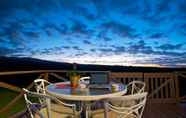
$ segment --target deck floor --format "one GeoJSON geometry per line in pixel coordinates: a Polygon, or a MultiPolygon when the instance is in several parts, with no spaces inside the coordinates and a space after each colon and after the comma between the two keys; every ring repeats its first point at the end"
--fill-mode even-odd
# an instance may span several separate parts
{"type": "MultiPolygon", "coordinates": [[[[184,104],[162,103],[163,104],[157,103],[147,103],[145,107],[144,113],[143,114],[143,118],[186,118],[186,103],[184,104]]],[[[104,117],[103,113],[101,113],[97,112],[97,114],[92,118],[104,118],[104,117]]],[[[108,115],[111,117],[112,115],[113,114],[108,115]]],[[[103,112],[102,110],[101,112],[103,112]]]]}
{"type": "MultiPolygon", "coordinates": [[[[143,118],[186,118],[186,103],[184,104],[177,104],[165,103],[159,104],[161,103],[147,103],[144,111],[143,118]]],[[[103,111],[102,113],[95,117],[96,118],[104,118],[103,113],[102,115],[103,111]]],[[[23,114],[22,115],[20,114],[19,116],[15,117],[12,118],[20,118],[20,115],[22,118],[23,114]]]]}
{"type": "Polygon", "coordinates": [[[157,103],[147,103],[144,113],[143,118],[186,118],[186,104],[181,104],[161,103],[163,104],[157,103]]]}

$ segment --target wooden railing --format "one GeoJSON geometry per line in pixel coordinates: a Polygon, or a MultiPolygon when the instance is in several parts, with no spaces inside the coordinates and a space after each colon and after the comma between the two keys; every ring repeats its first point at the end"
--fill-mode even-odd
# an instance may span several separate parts
{"type": "Polygon", "coordinates": [[[167,73],[169,72],[163,73],[150,73],[130,72],[114,73],[115,72],[111,73],[111,79],[122,83],[127,84],[132,81],[136,80],[143,81],[146,83],[146,91],[148,91],[148,98],[151,99],[152,102],[175,102],[179,100],[180,99],[179,94],[179,78],[178,80],[177,75],[178,73],[173,72],[167,73]]]}
{"type": "MultiPolygon", "coordinates": [[[[146,91],[148,91],[148,98],[153,102],[177,102],[181,99],[185,98],[184,96],[180,96],[179,93],[179,76],[181,76],[186,79],[186,72],[156,72],[152,73],[138,72],[110,72],[109,74],[111,80],[127,84],[132,81],[136,80],[143,81],[146,83],[146,91]]],[[[61,81],[66,81],[66,79],[60,74],[64,74],[68,71],[64,70],[38,70],[36,71],[22,71],[4,72],[0,72],[0,86],[1,88],[5,88],[14,91],[19,92],[21,93],[7,105],[2,109],[0,109],[0,114],[4,112],[8,112],[9,109],[14,106],[17,101],[21,98],[23,94],[22,89],[17,86],[6,83],[1,81],[1,76],[18,75],[33,74],[38,74],[38,78],[42,78],[50,81],[52,77],[53,78],[57,78],[61,81]]],[[[102,72],[106,72],[104,71],[80,71],[83,73],[102,72]]],[[[33,83],[30,83],[27,88],[29,89],[33,87],[33,83]]]]}
{"type": "MultiPolygon", "coordinates": [[[[1,109],[0,110],[0,114],[3,113],[5,113],[9,111],[17,102],[19,100],[22,98],[23,94],[22,88],[21,88],[17,86],[6,83],[2,81],[1,76],[9,76],[24,75],[22,76],[29,74],[38,74],[38,77],[34,79],[42,79],[40,78],[47,80],[49,80],[51,78],[56,78],[61,81],[66,81],[68,80],[59,74],[61,74],[66,75],[64,74],[68,72],[69,71],[63,70],[36,70],[32,71],[14,71],[4,72],[0,72],[0,88],[5,88],[16,92],[20,92],[19,95],[17,95],[14,99],[1,109]]],[[[109,72],[107,71],[79,71],[82,73],[89,73],[94,72],[92,73],[101,72],[109,72]]],[[[24,87],[28,89],[28,90],[32,88],[34,84],[32,83],[34,82],[30,83],[27,87],[24,87]]],[[[22,81],[27,81],[25,80],[19,80],[22,81]]]]}

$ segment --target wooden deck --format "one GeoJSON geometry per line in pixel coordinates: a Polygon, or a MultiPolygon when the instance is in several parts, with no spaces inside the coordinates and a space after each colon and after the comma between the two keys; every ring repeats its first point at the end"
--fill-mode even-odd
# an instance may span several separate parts
{"type": "MultiPolygon", "coordinates": [[[[186,94],[179,94],[181,93],[181,87],[183,87],[183,85],[180,87],[181,82],[186,80],[186,71],[184,70],[185,71],[181,71],[159,72],[111,72],[105,71],[109,73],[109,79],[112,81],[119,82],[127,85],[128,83],[132,81],[137,80],[145,82],[146,86],[145,91],[149,92],[148,93],[148,100],[153,101],[153,102],[147,104],[144,114],[144,118],[186,118],[186,105],[184,106],[183,106],[178,103],[182,100],[186,100],[186,96],[183,96],[186,94]]],[[[62,77],[69,71],[65,70],[35,70],[31,71],[14,71],[0,72],[0,87],[8,89],[20,93],[6,105],[0,109],[0,114],[6,113],[10,113],[11,109],[11,108],[15,107],[16,102],[19,100],[23,97],[23,93],[21,88],[19,87],[21,86],[16,86],[9,83],[7,83],[3,81],[6,76],[11,76],[11,79],[16,78],[17,78],[19,74],[21,78],[22,75],[26,82],[29,78],[25,79],[25,76],[28,75],[34,74],[36,76],[37,74],[37,79],[41,78],[51,81],[49,80],[57,79],[60,81],[68,81],[62,77]]],[[[78,71],[89,75],[92,73],[101,72],[106,72],[104,71],[78,71]]],[[[29,89],[33,88],[34,84],[32,81],[26,88],[29,90],[29,89]]]]}
{"type": "Polygon", "coordinates": [[[184,104],[167,103],[161,103],[163,104],[157,103],[147,103],[144,113],[144,114],[143,118],[186,118],[186,103],[184,104]]]}
{"type": "MultiPolygon", "coordinates": [[[[163,104],[157,103],[147,103],[145,109],[144,113],[143,118],[186,118],[186,103],[182,104],[168,103],[161,103],[163,104]]],[[[103,110],[97,110],[97,114],[96,115],[95,114],[93,118],[104,118],[103,114],[103,110]]],[[[26,114],[22,112],[22,113],[17,114],[10,118],[19,118],[24,116],[26,114]]],[[[62,116],[59,117],[63,118],[63,114],[62,116]]],[[[61,110],[63,111],[62,108],[61,110]]]]}
{"type": "MultiPolygon", "coordinates": [[[[181,104],[167,103],[161,103],[163,104],[157,103],[147,103],[145,109],[145,110],[143,114],[143,118],[186,118],[186,102],[185,104],[181,104]]],[[[95,114],[93,118],[104,118],[103,111],[104,110],[97,110],[96,116],[95,114]]],[[[112,116],[112,114],[111,114],[108,116],[112,116]]]]}

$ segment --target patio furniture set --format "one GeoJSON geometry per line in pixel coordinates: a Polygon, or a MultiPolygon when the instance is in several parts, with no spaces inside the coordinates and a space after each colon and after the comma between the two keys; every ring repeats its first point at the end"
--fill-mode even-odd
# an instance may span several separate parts
{"type": "Polygon", "coordinates": [[[122,83],[117,83],[109,82],[108,87],[100,87],[101,83],[99,87],[89,87],[91,77],[84,77],[79,80],[80,87],[74,88],[70,86],[70,82],[65,82],[51,83],[46,80],[42,79],[38,79],[34,80],[36,91],[30,91],[24,88],[23,87],[25,101],[26,103],[28,113],[31,118],[85,118],[142,118],[143,113],[147,98],[147,92],[145,92],[145,83],[141,81],[133,81],[126,85],[120,84],[122,83]],[[102,104],[101,108],[92,109],[92,105],[93,106],[97,104],[102,104]]]}

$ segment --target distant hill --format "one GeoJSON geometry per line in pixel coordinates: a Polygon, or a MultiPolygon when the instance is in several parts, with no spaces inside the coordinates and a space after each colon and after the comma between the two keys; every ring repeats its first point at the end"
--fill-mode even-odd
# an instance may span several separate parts
{"type": "MultiPolygon", "coordinates": [[[[0,57],[0,71],[4,71],[23,70],[53,70],[51,69],[60,70],[72,70],[73,68],[73,64],[69,63],[60,62],[56,62],[43,60],[31,58],[27,58],[9,57],[0,57]]],[[[186,68],[168,68],[150,67],[141,67],[123,66],[117,66],[101,65],[83,64],[77,64],[77,70],[82,70],[89,71],[93,70],[94,71],[106,71],[123,72],[159,72],[176,71],[174,70],[181,71],[186,70],[186,68]]]]}
{"type": "Polygon", "coordinates": [[[12,70],[33,70],[50,69],[65,69],[69,70],[67,69],[72,69],[73,67],[73,65],[69,63],[65,63],[57,62],[47,61],[38,59],[30,58],[26,58],[10,57],[0,57],[0,69],[1,71],[12,70]]]}

